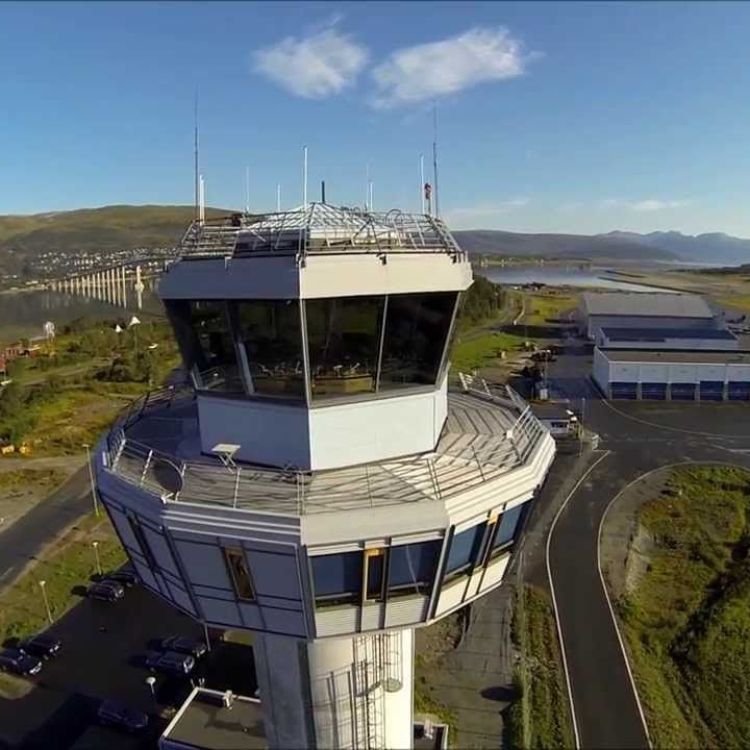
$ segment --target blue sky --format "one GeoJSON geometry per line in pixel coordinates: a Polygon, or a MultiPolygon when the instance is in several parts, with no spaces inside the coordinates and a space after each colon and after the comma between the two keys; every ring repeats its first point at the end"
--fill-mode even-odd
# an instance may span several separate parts
{"type": "Polygon", "coordinates": [[[679,229],[687,232],[722,231],[750,237],[750,5],[735,3],[308,3],[0,4],[0,214],[40,212],[119,203],[192,203],[192,109],[196,86],[200,97],[201,157],[210,205],[243,207],[246,164],[251,172],[251,207],[260,210],[274,207],[277,182],[286,208],[301,202],[301,146],[310,149],[310,193],[315,196],[324,178],[330,202],[363,203],[369,162],[376,208],[419,208],[419,152],[430,162],[433,101],[438,102],[441,210],[452,226],[576,232],[679,229]]]}

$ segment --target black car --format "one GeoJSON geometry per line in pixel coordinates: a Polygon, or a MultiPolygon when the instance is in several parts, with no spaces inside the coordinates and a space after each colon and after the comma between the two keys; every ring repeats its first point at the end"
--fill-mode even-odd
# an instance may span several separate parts
{"type": "Polygon", "coordinates": [[[107,573],[102,576],[101,582],[105,583],[112,582],[116,582],[128,588],[129,588],[137,584],[139,580],[135,573],[129,570],[120,570],[107,573]]]}
{"type": "Polygon", "coordinates": [[[160,648],[164,651],[170,651],[189,655],[197,659],[203,657],[207,652],[207,646],[202,640],[185,636],[180,636],[174,635],[163,639],[160,644],[160,648]]]}
{"type": "Polygon", "coordinates": [[[195,659],[190,655],[170,651],[162,652],[148,652],[145,660],[145,664],[148,669],[153,672],[160,672],[166,675],[184,677],[191,674],[195,666],[195,659]]]}
{"type": "Polygon", "coordinates": [[[88,597],[108,602],[118,601],[124,597],[125,590],[123,585],[114,581],[110,581],[106,582],[102,581],[90,585],[87,592],[88,597]]]}
{"type": "Polygon", "coordinates": [[[97,711],[97,717],[100,724],[116,727],[123,729],[130,732],[139,732],[143,730],[148,726],[149,720],[148,715],[140,711],[131,708],[117,701],[111,700],[105,700],[100,705],[97,711]]]}
{"type": "Polygon", "coordinates": [[[16,649],[6,649],[0,653],[0,670],[11,672],[20,675],[34,675],[39,673],[42,668],[42,664],[41,660],[16,649]]]}
{"type": "Polygon", "coordinates": [[[46,659],[50,659],[56,656],[60,651],[62,644],[60,640],[48,634],[39,634],[20,641],[18,648],[26,654],[39,657],[46,659]]]}

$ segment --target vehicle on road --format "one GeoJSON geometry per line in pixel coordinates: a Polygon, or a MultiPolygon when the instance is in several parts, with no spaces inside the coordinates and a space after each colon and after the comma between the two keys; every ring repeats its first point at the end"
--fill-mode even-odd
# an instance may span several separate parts
{"type": "Polygon", "coordinates": [[[145,661],[146,667],[153,672],[159,672],[166,675],[183,677],[191,674],[195,666],[195,658],[191,655],[168,651],[165,652],[157,651],[147,653],[145,661]]]}
{"type": "Polygon", "coordinates": [[[189,655],[197,659],[203,657],[207,652],[207,646],[202,640],[186,636],[173,635],[165,638],[160,642],[160,649],[163,651],[170,651],[189,655]]]}
{"type": "Polygon", "coordinates": [[[0,670],[6,671],[25,676],[38,674],[42,668],[42,661],[38,658],[25,653],[17,649],[6,649],[0,653],[0,670]]]}
{"type": "Polygon", "coordinates": [[[125,590],[123,585],[114,581],[107,582],[103,581],[91,584],[87,591],[88,597],[108,602],[116,602],[124,597],[125,590]]]}
{"type": "Polygon", "coordinates": [[[139,580],[135,573],[129,570],[125,569],[123,570],[112,571],[103,575],[100,581],[101,583],[115,582],[129,588],[137,584],[139,580]]]}
{"type": "Polygon", "coordinates": [[[48,659],[54,658],[60,652],[62,645],[61,640],[50,635],[42,633],[27,638],[20,641],[18,647],[21,651],[28,655],[48,659]]]}
{"type": "Polygon", "coordinates": [[[148,726],[149,720],[148,715],[140,711],[131,708],[115,700],[105,700],[100,705],[97,711],[97,717],[100,724],[120,728],[130,732],[139,732],[143,730],[148,726]]]}

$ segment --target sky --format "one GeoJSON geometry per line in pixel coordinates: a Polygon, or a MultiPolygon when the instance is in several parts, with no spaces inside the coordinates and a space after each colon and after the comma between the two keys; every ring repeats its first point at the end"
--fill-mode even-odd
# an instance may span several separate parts
{"type": "Polygon", "coordinates": [[[316,200],[324,179],[329,203],[364,204],[370,172],[375,209],[420,209],[420,154],[424,154],[428,180],[432,181],[433,109],[437,110],[440,211],[452,228],[491,228],[530,232],[682,231],[689,233],[720,231],[750,238],[750,3],[549,3],[55,3],[0,3],[0,214],[36,213],[113,204],[190,204],[193,200],[193,110],[198,90],[202,171],[209,205],[240,209],[245,205],[247,172],[251,210],[274,210],[278,183],[284,209],[302,203],[302,146],[309,150],[309,196],[316,200]]]}

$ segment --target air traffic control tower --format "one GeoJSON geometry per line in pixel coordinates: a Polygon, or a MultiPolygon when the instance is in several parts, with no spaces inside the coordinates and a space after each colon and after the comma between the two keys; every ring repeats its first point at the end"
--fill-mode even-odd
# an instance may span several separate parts
{"type": "Polygon", "coordinates": [[[140,401],[116,423],[95,455],[99,494],[145,587],[210,627],[252,630],[266,737],[271,748],[406,748],[412,745],[414,629],[432,623],[500,585],[521,520],[554,458],[554,441],[513,391],[503,398],[448,391],[449,350],[461,293],[473,282],[469,260],[439,219],[393,212],[379,214],[315,203],[295,211],[254,218],[237,216],[223,224],[195,223],[183,239],[180,258],[163,277],[159,288],[192,382],[190,389],[161,391],[140,401]]]}

